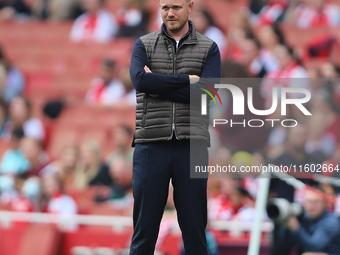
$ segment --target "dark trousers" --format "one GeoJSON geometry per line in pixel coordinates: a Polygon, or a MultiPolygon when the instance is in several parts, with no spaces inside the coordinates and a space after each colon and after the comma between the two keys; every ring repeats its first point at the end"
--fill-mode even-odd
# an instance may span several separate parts
{"type": "Polygon", "coordinates": [[[133,213],[134,229],[130,251],[130,255],[153,255],[159,231],[159,227],[167,200],[170,178],[174,189],[174,201],[177,212],[179,225],[182,232],[182,236],[186,255],[207,255],[207,249],[205,231],[207,223],[207,178],[194,179],[190,178],[190,153],[193,155],[191,165],[207,165],[208,161],[208,157],[207,146],[203,142],[195,141],[195,145],[190,147],[190,141],[173,139],[169,141],[144,144],[136,144],[133,161],[133,183],[134,209],[133,213]]]}

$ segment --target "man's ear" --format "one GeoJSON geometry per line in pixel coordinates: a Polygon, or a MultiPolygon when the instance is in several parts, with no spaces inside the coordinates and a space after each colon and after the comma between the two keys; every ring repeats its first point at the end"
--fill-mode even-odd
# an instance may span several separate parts
{"type": "Polygon", "coordinates": [[[192,11],[194,6],[194,2],[192,1],[190,1],[189,4],[189,13],[190,15],[192,11]]]}

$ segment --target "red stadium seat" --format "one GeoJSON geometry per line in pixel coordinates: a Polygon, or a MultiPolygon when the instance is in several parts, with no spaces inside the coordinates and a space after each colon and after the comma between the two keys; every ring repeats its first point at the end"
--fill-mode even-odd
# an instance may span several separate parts
{"type": "Polygon", "coordinates": [[[70,128],[66,126],[65,127],[59,126],[60,127],[56,127],[50,139],[50,141],[47,150],[49,154],[53,158],[57,158],[64,147],[71,144],[77,144],[78,134],[78,132],[76,128],[70,128]]]}
{"type": "Polygon", "coordinates": [[[292,47],[302,47],[306,46],[309,40],[314,37],[321,34],[325,34],[326,32],[331,30],[327,27],[314,27],[310,29],[302,29],[297,27],[293,25],[285,24],[281,24],[281,28],[283,33],[285,37],[286,42],[292,47]],[[297,41],[296,38],[300,38],[297,41]]]}
{"type": "Polygon", "coordinates": [[[63,236],[63,242],[61,248],[63,255],[71,255],[71,251],[72,247],[79,246],[85,246],[93,248],[100,247],[108,247],[114,249],[113,250],[126,248],[129,244],[132,234],[132,230],[130,229],[119,232],[114,232],[111,230],[96,229],[98,230],[93,229],[82,229],[78,231],[74,232],[64,233],[63,236]]]}
{"type": "MultiPolygon", "coordinates": [[[[77,98],[82,99],[85,97],[86,92],[93,77],[92,75],[88,75],[87,76],[85,71],[84,73],[85,75],[80,76],[74,75],[62,75],[58,77],[54,80],[53,87],[56,89],[60,90],[66,95],[72,95],[77,98]]],[[[90,66],[87,67],[91,70],[90,66]]]]}
{"type": "Polygon", "coordinates": [[[53,79],[53,75],[49,73],[43,72],[38,72],[36,73],[27,73],[26,76],[25,94],[29,96],[37,93],[41,94],[51,90],[51,87],[53,79]]]}
{"type": "Polygon", "coordinates": [[[13,227],[9,228],[1,228],[0,231],[1,238],[0,239],[0,254],[3,255],[17,255],[19,250],[19,245],[23,239],[25,230],[25,228],[13,227]]]}
{"type": "Polygon", "coordinates": [[[81,127],[85,127],[92,124],[96,124],[98,123],[93,120],[97,120],[96,111],[97,110],[83,103],[79,104],[77,104],[68,106],[62,113],[58,121],[60,125],[68,126],[76,126],[77,128],[81,127]]]}
{"type": "Polygon", "coordinates": [[[51,225],[44,225],[38,224],[36,225],[32,225],[27,228],[25,232],[19,247],[18,255],[57,255],[59,246],[60,240],[61,235],[55,226],[51,225]]]}

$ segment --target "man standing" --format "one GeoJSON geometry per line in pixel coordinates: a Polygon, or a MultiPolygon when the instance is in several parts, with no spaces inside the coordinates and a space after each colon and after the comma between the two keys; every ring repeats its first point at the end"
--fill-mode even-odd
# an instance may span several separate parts
{"type": "Polygon", "coordinates": [[[136,122],[136,130],[134,136],[135,149],[133,166],[134,222],[134,232],[131,245],[130,255],[153,255],[160,225],[168,195],[168,189],[170,178],[174,189],[174,201],[178,216],[178,220],[182,233],[186,255],[207,255],[207,250],[205,232],[207,221],[207,199],[206,194],[207,178],[190,179],[190,165],[208,165],[208,155],[207,148],[210,142],[208,129],[209,121],[207,117],[202,118],[198,109],[193,113],[190,109],[190,85],[198,82],[200,78],[221,78],[221,63],[219,50],[216,43],[197,32],[189,17],[194,5],[193,1],[187,0],[160,0],[160,4],[163,22],[162,28],[158,31],[139,38],[136,42],[133,50],[130,71],[131,78],[137,93],[136,122]],[[195,145],[190,148],[190,143],[195,145]],[[196,156],[190,159],[190,155],[196,156]]]}

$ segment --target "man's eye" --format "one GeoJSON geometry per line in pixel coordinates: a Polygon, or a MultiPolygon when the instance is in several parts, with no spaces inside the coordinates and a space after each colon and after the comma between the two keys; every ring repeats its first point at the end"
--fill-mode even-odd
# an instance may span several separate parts
{"type": "Polygon", "coordinates": [[[166,7],[161,8],[164,10],[168,10],[170,8],[166,7]]]}

